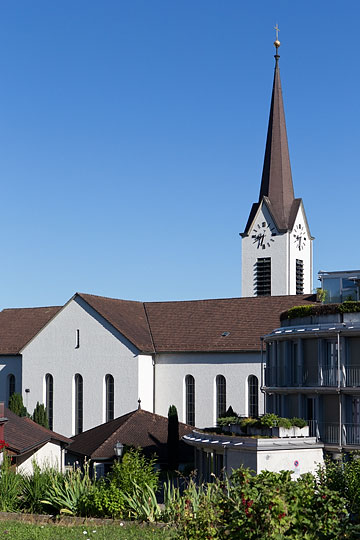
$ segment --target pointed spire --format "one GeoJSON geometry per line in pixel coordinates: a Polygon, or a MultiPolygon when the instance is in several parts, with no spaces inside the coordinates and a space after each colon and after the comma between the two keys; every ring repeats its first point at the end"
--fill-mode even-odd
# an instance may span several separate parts
{"type": "Polygon", "coordinates": [[[270,203],[273,216],[279,229],[289,229],[291,209],[294,201],[294,194],[291,171],[283,103],[280,77],[278,49],[280,45],[278,38],[278,27],[275,28],[277,32],[274,44],[276,49],[275,60],[275,68],[269,121],[262,178],[259,199],[259,204],[263,197],[267,197],[270,203]]]}

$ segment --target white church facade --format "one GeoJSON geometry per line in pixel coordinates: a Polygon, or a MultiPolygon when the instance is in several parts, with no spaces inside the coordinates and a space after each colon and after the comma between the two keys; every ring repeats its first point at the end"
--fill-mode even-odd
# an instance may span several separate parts
{"type": "Polygon", "coordinates": [[[280,325],[280,313],[296,305],[312,303],[312,239],[301,199],[295,199],[291,176],[277,54],[264,166],[259,201],[253,205],[242,239],[242,298],[235,298],[172,302],[135,302],[76,293],[64,306],[44,308],[5,309],[0,314],[0,400],[6,403],[13,392],[20,392],[30,413],[38,401],[46,404],[51,428],[68,437],[136,409],[140,400],[142,408],[166,416],[170,405],[176,405],[180,421],[199,427],[213,426],[218,416],[230,406],[239,414],[255,416],[264,412],[264,400],[262,392],[262,337],[280,325]]]}

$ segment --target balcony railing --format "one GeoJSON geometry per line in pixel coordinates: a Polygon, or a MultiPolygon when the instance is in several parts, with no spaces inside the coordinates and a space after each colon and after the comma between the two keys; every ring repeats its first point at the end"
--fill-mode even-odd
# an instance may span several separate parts
{"type": "MultiPolygon", "coordinates": [[[[300,378],[297,373],[289,377],[289,373],[285,370],[281,371],[273,367],[267,367],[265,371],[265,382],[266,386],[273,387],[338,387],[338,368],[320,367],[317,376],[313,369],[311,373],[306,367],[302,372],[300,378]]],[[[360,365],[352,366],[341,366],[340,373],[340,387],[360,387],[360,365]]]]}
{"type": "Polygon", "coordinates": [[[328,423],[318,422],[314,420],[308,420],[310,436],[314,436],[326,444],[332,445],[355,446],[360,447],[360,424],[347,423],[341,424],[341,433],[340,431],[340,427],[338,423],[328,423]]]}

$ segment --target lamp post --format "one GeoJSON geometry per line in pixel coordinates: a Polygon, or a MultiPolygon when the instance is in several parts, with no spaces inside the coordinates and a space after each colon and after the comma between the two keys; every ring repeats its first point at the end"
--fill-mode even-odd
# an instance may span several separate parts
{"type": "Polygon", "coordinates": [[[118,461],[120,461],[121,458],[123,453],[124,446],[121,442],[117,441],[114,446],[114,452],[118,461]]]}

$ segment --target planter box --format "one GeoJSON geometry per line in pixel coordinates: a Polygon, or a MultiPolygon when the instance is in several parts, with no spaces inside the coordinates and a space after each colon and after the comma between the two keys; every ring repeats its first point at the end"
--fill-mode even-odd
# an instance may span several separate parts
{"type": "Polygon", "coordinates": [[[309,426],[306,426],[303,428],[292,426],[291,428],[275,427],[271,428],[267,428],[249,427],[248,431],[250,435],[260,435],[270,437],[284,438],[293,437],[309,437],[309,426]]]}

